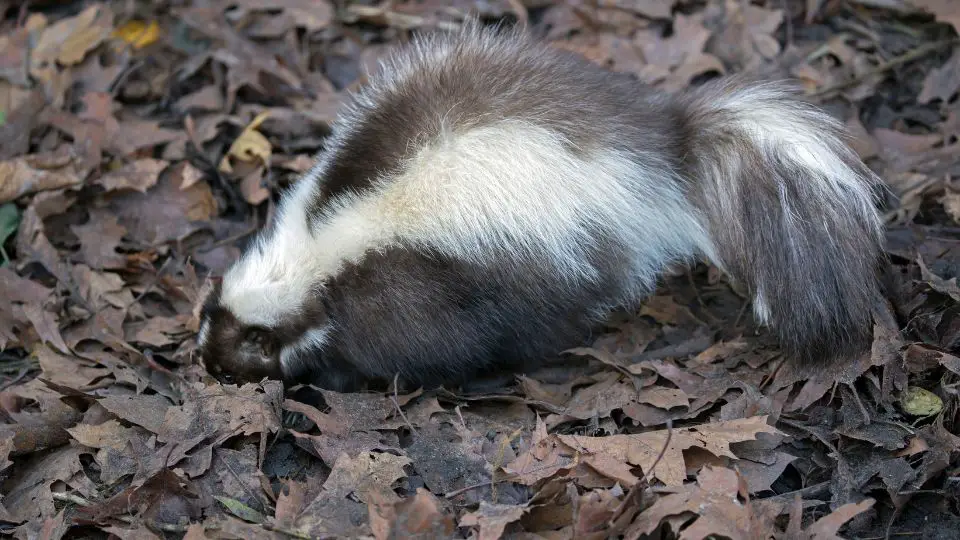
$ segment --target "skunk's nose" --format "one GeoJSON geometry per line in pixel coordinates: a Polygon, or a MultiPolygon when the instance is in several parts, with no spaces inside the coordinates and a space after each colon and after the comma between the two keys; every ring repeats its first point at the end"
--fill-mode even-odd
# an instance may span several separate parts
{"type": "Polygon", "coordinates": [[[233,384],[237,381],[234,376],[228,373],[219,373],[214,377],[223,384],[233,384]]]}
{"type": "Polygon", "coordinates": [[[236,378],[232,374],[222,370],[217,363],[206,364],[207,372],[215,379],[222,384],[235,384],[236,378]]]}

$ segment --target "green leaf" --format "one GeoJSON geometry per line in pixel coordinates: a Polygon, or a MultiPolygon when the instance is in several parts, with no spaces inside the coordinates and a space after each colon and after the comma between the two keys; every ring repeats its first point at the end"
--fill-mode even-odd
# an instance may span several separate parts
{"type": "Polygon", "coordinates": [[[9,262],[9,258],[3,246],[6,242],[18,229],[20,218],[19,210],[13,202],[8,202],[0,206],[0,257],[2,257],[2,262],[0,266],[4,266],[9,262]]]}
{"type": "Polygon", "coordinates": [[[5,110],[0,110],[0,126],[4,125],[6,121],[6,118],[7,114],[5,110]]]}
{"type": "Polygon", "coordinates": [[[214,498],[223,504],[227,509],[230,512],[237,517],[246,521],[259,524],[263,523],[265,520],[264,516],[260,513],[239,501],[230,498],[219,496],[215,496],[214,498]]]}

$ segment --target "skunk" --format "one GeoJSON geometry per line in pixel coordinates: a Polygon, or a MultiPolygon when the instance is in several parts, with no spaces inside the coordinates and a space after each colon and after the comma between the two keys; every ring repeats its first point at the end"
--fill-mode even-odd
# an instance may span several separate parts
{"type": "Polygon", "coordinates": [[[486,27],[474,21],[455,32],[423,35],[391,53],[368,84],[349,99],[313,167],[281,197],[276,217],[226,273],[202,306],[198,347],[208,371],[222,381],[259,381],[266,377],[344,391],[377,381],[429,386],[461,383],[486,373],[519,372],[580,343],[613,308],[635,306],[653,291],[668,265],[706,259],[748,290],[757,319],[775,330],[786,356],[804,364],[837,361],[865,351],[872,337],[872,309],[878,296],[883,227],[877,208],[879,179],[846,144],[843,125],[801,98],[790,84],[727,76],[677,94],[665,93],[541,42],[520,29],[486,27]]]}

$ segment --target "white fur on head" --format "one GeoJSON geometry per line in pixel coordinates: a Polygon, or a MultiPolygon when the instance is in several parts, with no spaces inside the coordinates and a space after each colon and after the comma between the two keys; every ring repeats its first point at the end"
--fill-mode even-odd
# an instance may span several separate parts
{"type": "Polygon", "coordinates": [[[298,372],[304,368],[303,362],[300,356],[301,353],[309,354],[312,351],[320,350],[327,344],[332,327],[328,325],[322,328],[312,328],[306,331],[296,342],[283,348],[280,353],[280,365],[285,373],[298,372]]]}

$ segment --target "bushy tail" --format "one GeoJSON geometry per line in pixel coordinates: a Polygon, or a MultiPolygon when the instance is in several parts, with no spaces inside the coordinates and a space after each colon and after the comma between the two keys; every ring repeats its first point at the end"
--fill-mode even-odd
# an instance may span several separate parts
{"type": "Polygon", "coordinates": [[[801,361],[817,362],[864,352],[872,337],[872,312],[880,295],[878,276],[882,255],[883,225],[876,206],[882,183],[846,144],[844,127],[818,108],[799,99],[791,87],[781,82],[758,82],[729,77],[680,96],[690,150],[684,159],[691,186],[690,195],[709,229],[711,245],[705,247],[708,256],[732,278],[748,288],[753,298],[755,315],[778,333],[785,352],[801,361]]]}

